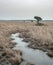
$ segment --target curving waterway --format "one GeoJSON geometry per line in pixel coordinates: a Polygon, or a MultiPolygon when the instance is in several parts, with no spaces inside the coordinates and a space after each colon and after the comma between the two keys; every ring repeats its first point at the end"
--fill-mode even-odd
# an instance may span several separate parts
{"type": "Polygon", "coordinates": [[[23,54],[23,56],[22,56],[24,60],[20,65],[26,65],[27,63],[31,63],[35,65],[53,65],[53,58],[48,57],[46,54],[47,53],[37,49],[35,50],[26,46],[31,43],[29,41],[28,43],[23,41],[23,40],[24,39],[19,37],[20,33],[15,33],[17,34],[12,34],[11,37],[13,40],[11,41],[17,43],[15,47],[12,49],[21,50],[23,54]]]}

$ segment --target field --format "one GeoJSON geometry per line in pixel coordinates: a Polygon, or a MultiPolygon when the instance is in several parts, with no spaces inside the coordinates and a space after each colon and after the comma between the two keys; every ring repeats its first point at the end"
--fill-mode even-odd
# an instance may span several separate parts
{"type": "Polygon", "coordinates": [[[11,21],[6,22],[8,21],[3,22],[5,21],[1,22],[0,20],[0,62],[1,64],[4,63],[3,60],[7,60],[5,61],[9,60],[7,61],[14,65],[16,65],[18,61],[18,65],[23,61],[22,57],[22,53],[19,49],[18,51],[16,50],[11,49],[13,48],[15,44],[16,43],[12,44],[10,37],[12,33],[15,33],[20,32],[21,33],[20,37],[24,37],[24,41],[29,42],[30,40],[31,44],[27,46],[34,49],[38,49],[48,52],[47,54],[51,57],[53,57],[53,22],[41,22],[45,25],[40,26],[36,25],[36,22],[21,22],[17,21],[19,22],[11,21]]]}

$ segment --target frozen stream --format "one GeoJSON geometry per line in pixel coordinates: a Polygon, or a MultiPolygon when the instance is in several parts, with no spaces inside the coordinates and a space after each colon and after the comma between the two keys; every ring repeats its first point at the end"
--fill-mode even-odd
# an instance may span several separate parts
{"type": "Polygon", "coordinates": [[[11,37],[13,39],[12,42],[16,42],[17,43],[15,47],[12,49],[21,50],[23,54],[23,57],[24,61],[19,65],[26,65],[27,63],[31,63],[35,65],[53,65],[53,58],[48,57],[46,54],[46,52],[41,51],[37,49],[35,50],[34,50],[31,48],[27,47],[27,45],[31,42],[28,43],[23,41],[22,42],[23,38],[19,38],[19,34],[21,33],[15,33],[17,34],[12,34],[11,37]]]}

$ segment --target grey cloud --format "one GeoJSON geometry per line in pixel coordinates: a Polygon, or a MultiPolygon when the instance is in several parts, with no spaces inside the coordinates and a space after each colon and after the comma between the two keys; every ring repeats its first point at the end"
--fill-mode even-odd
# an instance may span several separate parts
{"type": "Polygon", "coordinates": [[[33,16],[37,15],[43,17],[45,19],[53,19],[53,13],[52,15],[53,11],[53,0],[0,0],[0,19],[16,19],[29,18],[33,18],[33,16]]]}

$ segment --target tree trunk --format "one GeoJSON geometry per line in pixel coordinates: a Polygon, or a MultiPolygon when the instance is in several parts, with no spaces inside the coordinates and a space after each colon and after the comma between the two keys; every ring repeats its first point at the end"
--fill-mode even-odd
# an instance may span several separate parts
{"type": "Polygon", "coordinates": [[[39,24],[39,21],[37,21],[37,24],[39,24]]]}

